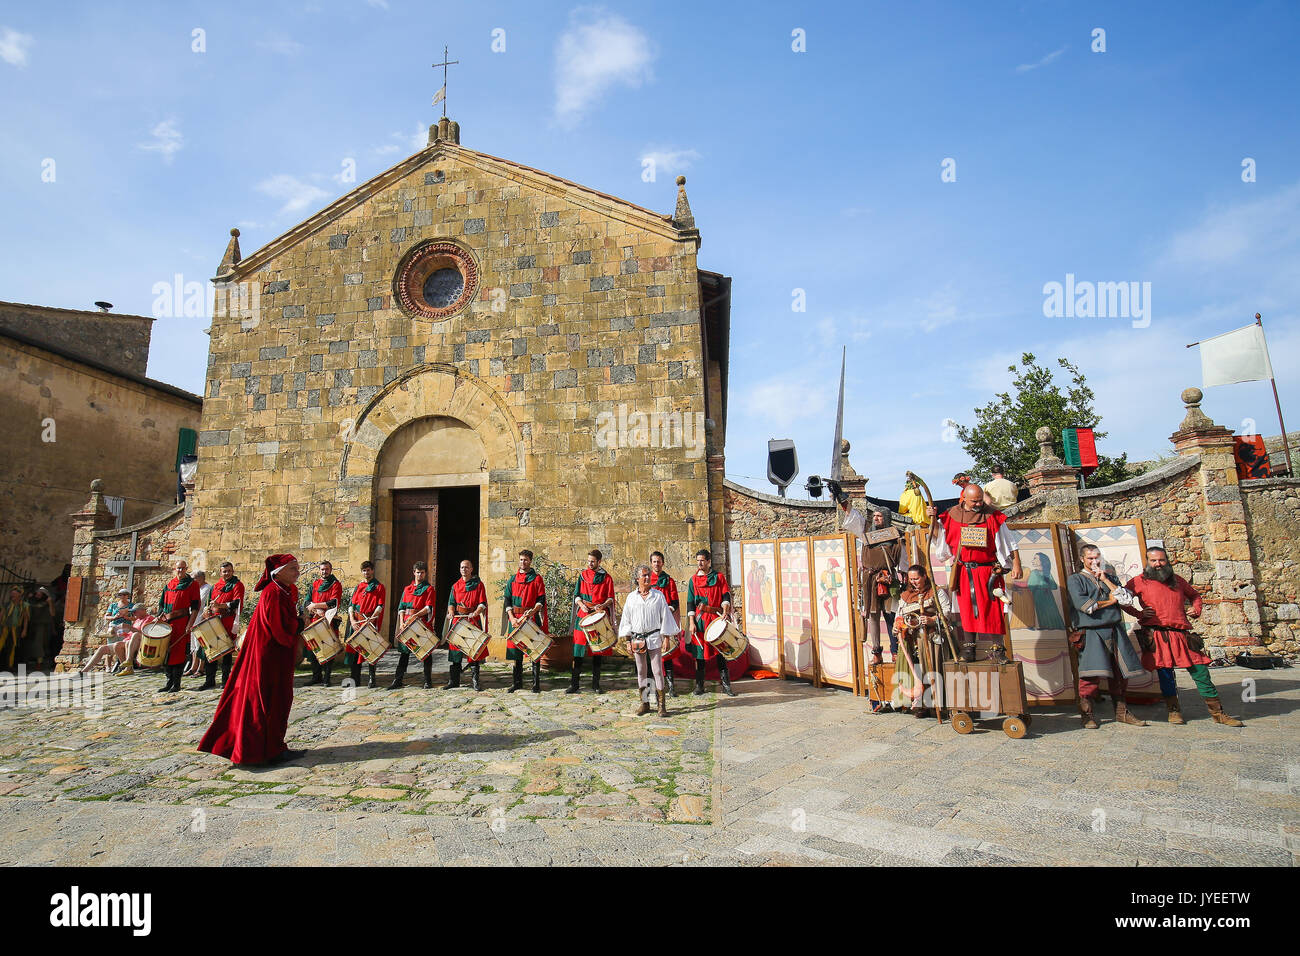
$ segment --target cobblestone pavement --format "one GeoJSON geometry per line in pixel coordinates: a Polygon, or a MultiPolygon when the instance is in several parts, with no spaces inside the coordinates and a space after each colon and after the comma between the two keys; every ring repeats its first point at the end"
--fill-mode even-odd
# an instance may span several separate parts
{"type": "Polygon", "coordinates": [[[101,708],[10,708],[0,711],[0,863],[241,864],[605,863],[698,864],[1240,864],[1293,865],[1300,850],[1300,681],[1288,671],[1215,670],[1215,680],[1246,729],[1215,726],[1184,678],[1185,727],[1165,724],[1163,706],[1134,709],[1154,723],[1138,729],[1104,722],[1100,731],[1083,731],[1072,712],[1036,709],[1029,737],[1012,741],[992,722],[964,737],[930,719],[870,714],[849,693],[790,681],[737,681],[738,698],[684,695],[670,702],[670,717],[633,717],[635,680],[629,669],[605,675],[606,694],[562,694],[567,677],[543,676],[543,694],[505,694],[509,674],[504,663],[485,667],[485,692],[440,690],[446,663],[440,653],[432,692],[422,689],[419,671],[403,690],[367,689],[308,687],[299,675],[288,739],[309,753],[292,764],[260,771],[232,769],[227,762],[193,750],[215,706],[216,691],[157,694],[162,676],[147,672],[105,681],[101,708]],[[1242,680],[1254,680],[1254,700],[1242,702],[1242,680]]]}

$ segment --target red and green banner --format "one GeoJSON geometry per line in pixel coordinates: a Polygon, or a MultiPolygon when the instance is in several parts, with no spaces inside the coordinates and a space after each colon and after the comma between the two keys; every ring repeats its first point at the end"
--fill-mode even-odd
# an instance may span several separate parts
{"type": "Polygon", "coordinates": [[[1068,427],[1062,429],[1064,460],[1070,466],[1081,469],[1084,475],[1091,474],[1098,466],[1093,428],[1083,427],[1068,427]]]}

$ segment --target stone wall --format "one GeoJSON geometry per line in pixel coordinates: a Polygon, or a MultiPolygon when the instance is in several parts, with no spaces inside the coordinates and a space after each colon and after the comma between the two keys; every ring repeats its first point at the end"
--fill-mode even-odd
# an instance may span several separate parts
{"type": "Polygon", "coordinates": [[[726,514],[727,541],[800,537],[837,533],[837,511],[832,501],[795,500],[758,492],[727,480],[724,484],[723,500],[726,514]]]}
{"type": "Polygon", "coordinates": [[[73,544],[73,526],[70,515],[81,507],[91,480],[102,477],[113,494],[124,497],[123,524],[137,523],[174,505],[177,480],[175,460],[180,428],[199,429],[200,400],[96,369],[45,350],[0,335],[0,420],[7,424],[6,461],[0,485],[7,497],[0,518],[0,563],[22,569],[39,581],[51,580],[63,571],[73,544]]]}
{"type": "Polygon", "coordinates": [[[247,568],[272,551],[291,550],[308,562],[329,558],[352,573],[362,559],[374,558],[379,579],[394,588],[390,490],[378,482],[381,454],[390,435],[437,415],[473,428],[485,452],[469,472],[390,476],[394,486],[480,485],[480,570],[492,595],[524,546],[576,567],[591,546],[603,548],[616,575],[657,547],[667,553],[670,568],[686,568],[694,551],[709,544],[709,494],[703,433],[705,401],[696,233],[656,214],[532,170],[445,143],[423,151],[232,267],[229,281],[253,283],[260,292],[258,315],[219,317],[212,328],[193,526],[193,546],[247,568]],[[404,256],[419,242],[436,239],[453,243],[474,262],[479,291],[464,309],[439,320],[414,316],[397,300],[395,277],[404,256]],[[618,411],[679,415],[699,425],[699,447],[638,447],[636,434],[618,429],[618,411]],[[613,416],[614,432],[599,433],[601,413],[613,416]]]}
{"type": "Polygon", "coordinates": [[[1241,485],[1260,607],[1264,641],[1269,647],[1291,654],[1300,653],[1300,479],[1262,479],[1243,481],[1241,485]]]}
{"type": "Polygon", "coordinates": [[[153,321],[151,317],[93,311],[84,311],[0,302],[0,331],[13,331],[29,339],[49,345],[56,350],[85,358],[131,375],[145,376],[153,321]]]}

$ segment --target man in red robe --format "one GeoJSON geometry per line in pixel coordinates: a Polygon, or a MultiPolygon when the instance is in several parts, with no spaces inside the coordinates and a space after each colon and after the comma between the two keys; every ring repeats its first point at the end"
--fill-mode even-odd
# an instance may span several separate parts
{"type": "Polygon", "coordinates": [[[612,576],[600,567],[603,556],[601,550],[593,548],[588,554],[588,567],[581,572],[575,585],[574,598],[573,656],[570,686],[564,690],[566,694],[578,694],[582,659],[587,656],[592,656],[592,691],[597,694],[603,693],[600,683],[602,658],[613,654],[613,646],[599,652],[591,647],[585,631],[578,625],[582,618],[600,611],[606,612],[610,625],[614,624],[614,609],[615,596],[612,576]]]}
{"type": "Polygon", "coordinates": [[[224,686],[212,723],[202,739],[197,750],[229,758],[236,766],[286,762],[304,754],[303,750],[288,750],[285,739],[293,695],[293,677],[296,647],[302,626],[296,612],[299,566],[291,554],[274,554],[265,559],[264,571],[254,589],[260,595],[229,681],[224,686]]]}
{"type": "MultiPolygon", "coordinates": [[[[413,581],[405,587],[398,609],[398,632],[414,618],[421,617],[430,629],[434,629],[435,589],[428,580],[427,564],[423,561],[416,561],[413,566],[413,581]]],[[[397,689],[403,686],[405,673],[409,664],[411,653],[404,643],[398,640],[399,657],[394,678],[388,689],[397,689]]],[[[430,652],[422,661],[424,689],[433,689],[432,672],[433,656],[430,652]]]]}
{"type": "MultiPolygon", "coordinates": [[[[211,609],[217,614],[231,639],[235,638],[236,622],[237,616],[242,608],[245,595],[244,585],[235,574],[232,563],[227,561],[220,566],[220,579],[214,588],[211,597],[211,609]]],[[[216,687],[216,673],[219,662],[207,661],[205,668],[205,681],[200,690],[212,689],[216,687]]],[[[233,652],[223,656],[219,661],[222,677],[222,687],[226,684],[230,676],[233,652]]]]}
{"type": "MultiPolygon", "coordinates": [[[[502,628],[509,634],[526,620],[531,619],[542,632],[549,635],[549,627],[545,581],[531,567],[533,552],[524,548],[518,554],[519,561],[517,574],[508,582],[504,597],[502,628]]],[[[524,650],[507,638],[507,659],[514,661],[511,686],[508,694],[522,689],[522,671],[524,650]]],[[[532,661],[532,693],[540,693],[540,660],[532,661]]]]}
{"type": "Polygon", "coordinates": [[[1172,669],[1183,668],[1191,676],[1214,721],[1229,726],[1243,726],[1242,722],[1224,712],[1208,668],[1211,660],[1204,652],[1200,639],[1193,634],[1185,606],[1190,601],[1190,617],[1199,619],[1203,603],[1202,596],[1187,580],[1174,573],[1164,548],[1152,547],[1147,550],[1147,565],[1142,574],[1129,580],[1125,588],[1138,597],[1144,610],[1138,612],[1127,606],[1123,609],[1138,618],[1140,626],[1145,629],[1153,648],[1143,653],[1143,667],[1156,670],[1166,702],[1170,724],[1183,724],[1172,669]]]}
{"type": "Polygon", "coordinates": [[[687,604],[689,648],[695,659],[695,687],[692,695],[705,694],[704,681],[708,661],[718,657],[717,667],[723,691],[729,696],[736,696],[731,686],[727,662],[706,639],[707,628],[720,616],[730,616],[731,605],[730,587],[724,574],[711,569],[711,553],[705,548],[697,552],[697,571],[688,584],[687,604]]]}
{"type": "MultiPolygon", "coordinates": [[[[976,642],[981,635],[991,642],[990,657],[997,663],[1008,663],[1003,642],[1006,630],[1005,605],[1010,604],[1003,588],[1003,574],[1009,567],[1014,581],[1022,577],[1020,558],[1006,525],[1006,516],[985,501],[983,489],[973,483],[965,486],[959,501],[938,518],[943,534],[939,554],[940,560],[952,562],[954,574],[950,574],[951,588],[956,594],[964,633],[961,651],[963,661],[972,662],[976,659],[976,642]]],[[[933,518],[937,511],[932,507],[927,511],[933,518]]]]}
{"type": "MultiPolygon", "coordinates": [[[[487,624],[487,597],[486,588],[476,574],[473,562],[465,558],[459,565],[460,577],[454,584],[449,596],[445,629],[448,634],[455,625],[456,619],[465,618],[473,625],[486,632],[487,624]]],[[[462,665],[466,654],[453,646],[449,651],[449,679],[444,689],[459,688],[462,665]]],[[[482,648],[470,663],[472,689],[477,692],[482,690],[480,678],[480,663],[488,657],[488,643],[484,642],[482,648]]]]}
{"type": "MultiPolygon", "coordinates": [[[[652,586],[661,592],[680,630],[681,621],[680,598],[675,580],[664,571],[665,559],[663,553],[657,550],[651,553],[650,564],[652,572],[652,586]]],[[[673,666],[676,661],[686,659],[686,643],[679,632],[677,636],[677,645],[673,652],[662,657],[663,668],[668,694],[672,697],[677,697],[673,675],[673,666]]]]}
{"type": "MultiPolygon", "coordinates": [[[[339,608],[342,602],[343,594],[342,584],[332,573],[332,562],[324,561],[320,564],[321,577],[312,582],[308,607],[310,625],[326,615],[327,610],[339,608]]],[[[308,647],[306,654],[310,661],[312,669],[312,678],[308,686],[324,683],[326,687],[330,687],[333,661],[324,662],[324,672],[322,678],[322,664],[308,647]]],[[[343,619],[336,614],[331,625],[337,639],[343,619]]]]}
{"type": "Polygon", "coordinates": [[[171,631],[168,655],[165,662],[166,683],[161,692],[178,692],[181,688],[181,677],[188,654],[189,632],[202,609],[201,586],[189,575],[187,562],[178,559],[174,566],[175,576],[169,580],[159,602],[159,617],[170,625],[171,631]]]}
{"type": "MultiPolygon", "coordinates": [[[[384,585],[375,579],[373,562],[366,560],[360,565],[363,580],[354,587],[348,609],[348,626],[345,636],[345,641],[368,622],[378,631],[382,629],[386,591],[384,585]]],[[[351,679],[354,687],[360,687],[362,655],[349,645],[344,661],[349,665],[351,679]]],[[[366,661],[368,668],[368,688],[376,688],[376,664],[366,661]]]]}

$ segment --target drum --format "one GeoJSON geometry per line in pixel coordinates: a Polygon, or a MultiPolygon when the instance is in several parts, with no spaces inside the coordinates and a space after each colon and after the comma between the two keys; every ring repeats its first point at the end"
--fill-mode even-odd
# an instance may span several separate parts
{"type": "Polygon", "coordinates": [[[471,618],[459,618],[451,628],[448,635],[448,642],[456,649],[462,651],[471,662],[477,657],[490,639],[490,634],[475,625],[471,618]]]}
{"type": "Polygon", "coordinates": [[[578,627],[584,632],[591,650],[595,652],[601,652],[613,648],[618,640],[616,632],[609,614],[605,611],[599,611],[580,618],[578,627]]]}
{"type": "Polygon", "coordinates": [[[389,648],[388,642],[379,632],[372,623],[367,623],[359,628],[353,629],[347,643],[348,647],[357,653],[365,664],[374,665],[389,648]]]}
{"type": "Polygon", "coordinates": [[[661,656],[665,659],[674,653],[680,645],[681,633],[663,637],[661,647],[661,656]]]}
{"type": "Polygon", "coordinates": [[[539,660],[553,642],[551,637],[542,631],[530,618],[525,621],[509,634],[509,639],[517,645],[523,652],[526,658],[530,663],[539,660]]]}
{"type": "Polygon", "coordinates": [[[216,661],[235,650],[235,644],[219,617],[213,616],[201,621],[194,626],[192,632],[204,650],[208,662],[216,661]]]}
{"type": "Polygon", "coordinates": [[[438,643],[437,635],[428,625],[423,618],[413,618],[401,628],[395,637],[396,642],[403,645],[421,661],[428,657],[438,643]]]}
{"type": "Polygon", "coordinates": [[[335,609],[331,608],[324,617],[318,619],[303,630],[302,635],[305,646],[314,654],[318,662],[323,664],[334,659],[344,650],[344,646],[334,631],[332,624],[335,609]]]}
{"type": "Polygon", "coordinates": [[[747,650],[748,640],[735,624],[723,617],[719,617],[710,624],[705,633],[705,639],[725,660],[732,661],[737,659],[747,650]]]}
{"type": "Polygon", "coordinates": [[[156,621],[142,627],[142,640],[138,654],[141,666],[150,668],[163,666],[167,660],[171,636],[171,628],[169,624],[163,621],[156,621]]]}

